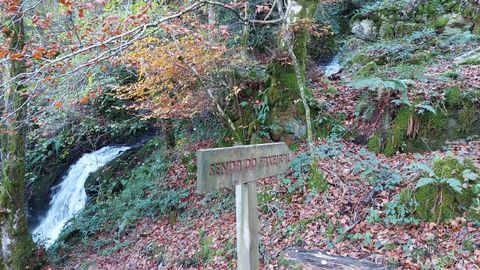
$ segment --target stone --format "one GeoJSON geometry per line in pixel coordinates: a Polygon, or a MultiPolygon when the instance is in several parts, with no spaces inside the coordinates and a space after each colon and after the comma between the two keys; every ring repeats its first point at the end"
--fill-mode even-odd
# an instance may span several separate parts
{"type": "Polygon", "coordinates": [[[374,21],[369,19],[366,19],[362,20],[353,22],[351,30],[352,34],[353,34],[358,38],[363,40],[372,41],[376,40],[376,39],[378,35],[378,30],[376,26],[374,21]]]}
{"type": "Polygon", "coordinates": [[[306,131],[307,131],[305,123],[303,121],[296,119],[293,119],[285,121],[284,126],[285,124],[285,131],[293,135],[292,139],[296,140],[304,138],[306,135],[306,131]]]}
{"type": "Polygon", "coordinates": [[[382,39],[392,39],[394,38],[395,30],[395,26],[388,22],[383,22],[379,30],[379,37],[382,39]]]}
{"type": "Polygon", "coordinates": [[[461,14],[457,13],[448,13],[439,18],[441,19],[448,20],[448,21],[443,29],[442,33],[446,35],[453,35],[462,33],[469,30],[471,26],[472,25],[468,25],[465,19],[461,14]]]}
{"type": "Polygon", "coordinates": [[[279,141],[281,138],[283,134],[284,130],[281,126],[277,124],[274,124],[270,126],[269,133],[270,136],[273,141],[279,141]]]}

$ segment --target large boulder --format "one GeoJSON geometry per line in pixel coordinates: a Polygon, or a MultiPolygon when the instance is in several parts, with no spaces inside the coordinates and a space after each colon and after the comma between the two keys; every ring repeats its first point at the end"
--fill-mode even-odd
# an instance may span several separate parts
{"type": "Polygon", "coordinates": [[[468,23],[462,15],[458,13],[450,13],[442,16],[437,20],[446,22],[446,24],[443,28],[443,29],[442,33],[446,35],[453,35],[462,33],[469,30],[470,29],[472,25],[468,23]]]}
{"type": "Polygon", "coordinates": [[[356,37],[361,39],[363,40],[372,41],[376,40],[376,39],[378,35],[378,29],[373,20],[367,19],[363,19],[365,20],[361,20],[353,22],[351,31],[356,37]]]}

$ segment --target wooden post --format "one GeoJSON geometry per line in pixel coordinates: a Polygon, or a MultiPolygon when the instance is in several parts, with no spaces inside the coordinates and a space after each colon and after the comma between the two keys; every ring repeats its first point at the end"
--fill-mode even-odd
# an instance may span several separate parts
{"type": "Polygon", "coordinates": [[[237,261],[239,270],[259,270],[259,233],[257,205],[257,197],[256,182],[253,181],[235,186],[236,204],[236,215],[237,223],[236,221],[237,239],[237,261]]]}
{"type": "Polygon", "coordinates": [[[257,207],[257,199],[256,180],[280,174],[287,172],[294,154],[289,149],[285,143],[269,143],[271,144],[251,145],[239,145],[228,148],[206,149],[197,151],[197,189],[199,193],[204,193],[226,187],[235,186],[236,201],[237,259],[239,270],[259,270],[259,225],[257,207]]]}

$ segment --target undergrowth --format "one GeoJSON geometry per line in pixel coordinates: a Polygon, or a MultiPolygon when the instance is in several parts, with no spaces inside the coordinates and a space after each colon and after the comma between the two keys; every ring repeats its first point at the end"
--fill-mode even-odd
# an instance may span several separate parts
{"type": "MultiPolygon", "coordinates": [[[[89,204],[81,214],[74,218],[62,232],[59,238],[49,250],[48,254],[51,262],[61,262],[66,257],[61,255],[70,253],[65,251],[73,248],[76,242],[85,246],[93,245],[89,240],[89,236],[103,232],[111,234],[112,242],[126,230],[136,225],[138,220],[146,217],[157,218],[171,211],[182,209],[187,205],[183,200],[188,194],[188,189],[170,189],[164,179],[172,161],[164,145],[160,146],[159,139],[153,139],[145,147],[155,147],[156,151],[138,166],[124,176],[120,181],[125,188],[114,197],[104,201],[98,201],[93,204],[89,204]]],[[[102,245],[95,247],[100,249],[102,245]]]]}

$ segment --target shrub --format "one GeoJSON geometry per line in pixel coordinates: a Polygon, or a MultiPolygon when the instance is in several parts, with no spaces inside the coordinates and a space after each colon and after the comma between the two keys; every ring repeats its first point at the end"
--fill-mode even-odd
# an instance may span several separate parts
{"type": "Polygon", "coordinates": [[[415,215],[424,220],[438,223],[457,216],[461,215],[469,209],[474,198],[474,193],[472,185],[477,181],[477,174],[478,170],[470,160],[463,160],[452,157],[436,160],[431,168],[423,164],[418,164],[414,167],[424,172],[423,176],[416,184],[415,198],[419,206],[415,209],[415,215]]]}

